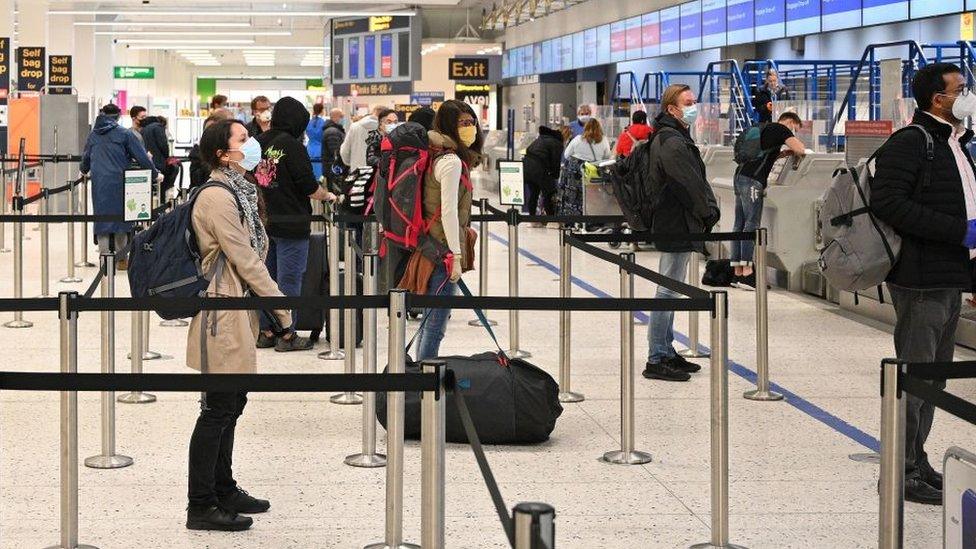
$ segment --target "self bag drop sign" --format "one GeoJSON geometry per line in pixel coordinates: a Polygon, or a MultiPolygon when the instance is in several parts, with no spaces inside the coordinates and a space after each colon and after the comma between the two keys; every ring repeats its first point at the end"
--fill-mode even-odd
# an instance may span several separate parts
{"type": "Polygon", "coordinates": [[[19,47],[17,51],[18,80],[17,84],[18,90],[27,91],[40,92],[45,84],[46,48],[42,47],[19,47]]]}

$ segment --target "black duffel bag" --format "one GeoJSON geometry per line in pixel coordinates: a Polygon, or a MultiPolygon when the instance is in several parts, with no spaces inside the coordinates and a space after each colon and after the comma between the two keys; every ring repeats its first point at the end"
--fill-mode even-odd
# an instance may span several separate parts
{"type": "Polygon", "coordinates": [[[705,270],[701,281],[702,285],[716,287],[729,287],[735,281],[734,272],[729,259],[713,259],[706,261],[705,270]]]}
{"type": "MultiPolygon", "coordinates": [[[[462,390],[480,441],[486,444],[527,444],[543,442],[548,439],[562,410],[558,397],[558,384],[548,373],[522,359],[509,359],[492,351],[475,355],[439,357],[455,375],[457,390],[462,390]]],[[[405,407],[405,439],[419,439],[421,434],[421,400],[419,392],[406,392],[405,407]]],[[[454,394],[448,391],[446,406],[446,438],[448,442],[467,443],[468,439],[456,407],[454,394]]],[[[386,428],[386,393],[376,393],[376,412],[378,421],[386,428]]],[[[407,373],[420,373],[421,365],[413,362],[407,364],[407,373]]]]}

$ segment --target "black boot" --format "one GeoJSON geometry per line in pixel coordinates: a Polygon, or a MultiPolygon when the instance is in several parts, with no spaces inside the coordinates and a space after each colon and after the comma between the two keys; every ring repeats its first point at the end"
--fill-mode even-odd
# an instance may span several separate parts
{"type": "Polygon", "coordinates": [[[255,498],[239,487],[236,491],[224,496],[219,496],[219,501],[221,506],[227,509],[238,513],[247,514],[252,514],[263,513],[269,510],[270,506],[270,501],[255,498]]]}
{"type": "Polygon", "coordinates": [[[943,475],[936,471],[926,460],[919,468],[920,474],[920,478],[927,484],[938,490],[943,490],[943,475]]]}
{"type": "Polygon", "coordinates": [[[682,382],[690,380],[690,375],[674,367],[668,360],[656,364],[646,363],[645,369],[642,376],[648,379],[653,379],[682,382]]]}
{"type": "Polygon", "coordinates": [[[235,531],[243,531],[249,529],[253,523],[253,518],[238,515],[235,511],[226,510],[219,506],[191,506],[187,507],[187,515],[186,528],[192,530],[235,531]]]}
{"type": "Polygon", "coordinates": [[[904,497],[905,501],[931,505],[942,505],[942,499],[943,493],[930,485],[920,478],[906,479],[904,487],[904,497]]]}

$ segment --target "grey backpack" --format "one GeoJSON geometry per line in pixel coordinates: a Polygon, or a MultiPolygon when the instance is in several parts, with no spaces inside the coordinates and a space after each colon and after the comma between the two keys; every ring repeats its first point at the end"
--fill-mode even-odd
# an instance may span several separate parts
{"type": "MultiPolygon", "coordinates": [[[[870,158],[859,163],[856,168],[842,169],[835,172],[831,185],[821,198],[823,205],[818,218],[824,245],[819,262],[822,273],[831,286],[838,289],[857,292],[880,285],[884,282],[898,258],[901,240],[894,230],[875,216],[870,208],[871,181],[874,175],[875,152],[870,158]]],[[[926,166],[923,172],[921,184],[916,188],[916,194],[929,184],[931,164],[934,158],[934,148],[931,136],[923,127],[913,124],[894,132],[893,136],[902,131],[913,130],[922,132],[926,141],[926,166]]]]}

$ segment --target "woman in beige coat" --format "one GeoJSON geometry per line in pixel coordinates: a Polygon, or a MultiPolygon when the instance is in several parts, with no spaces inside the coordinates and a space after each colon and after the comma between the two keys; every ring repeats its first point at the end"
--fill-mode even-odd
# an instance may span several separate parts
{"type": "MultiPolygon", "coordinates": [[[[238,120],[222,120],[211,125],[203,133],[200,144],[200,160],[212,170],[209,180],[221,184],[200,190],[193,208],[192,224],[203,259],[203,271],[216,273],[207,294],[212,297],[283,296],[262,261],[269,243],[259,214],[257,189],[246,175],[260,157],[260,147],[238,120]]],[[[190,442],[187,523],[188,529],[238,531],[250,528],[253,519],[239,515],[268,511],[270,502],[252,497],[238,487],[231,471],[235,427],[247,401],[245,392],[206,392],[201,399],[201,410],[190,442]]],[[[187,365],[205,373],[256,373],[256,355],[254,342],[258,332],[256,311],[203,311],[191,321],[187,347],[187,365]]],[[[291,325],[290,311],[274,311],[281,326],[291,325]]],[[[292,332],[281,335],[286,339],[295,336],[292,332]]]]}

